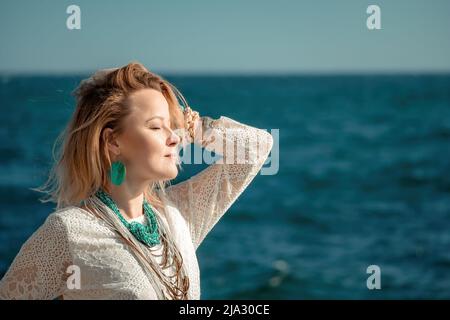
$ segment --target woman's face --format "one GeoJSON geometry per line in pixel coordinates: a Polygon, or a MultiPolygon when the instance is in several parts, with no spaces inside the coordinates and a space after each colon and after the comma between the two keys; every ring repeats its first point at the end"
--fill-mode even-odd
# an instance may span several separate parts
{"type": "Polygon", "coordinates": [[[124,132],[116,139],[120,152],[119,159],[124,162],[126,169],[126,179],[132,179],[138,181],[148,181],[169,180],[175,178],[178,173],[178,169],[176,165],[179,160],[177,148],[181,138],[171,130],[169,108],[167,101],[160,91],[152,89],[141,89],[130,95],[127,101],[132,112],[124,120],[124,132]]]}

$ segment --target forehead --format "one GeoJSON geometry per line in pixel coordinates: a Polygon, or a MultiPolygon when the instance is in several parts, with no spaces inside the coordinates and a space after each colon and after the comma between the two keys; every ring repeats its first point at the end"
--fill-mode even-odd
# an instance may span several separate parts
{"type": "Polygon", "coordinates": [[[169,108],[168,103],[162,93],[156,90],[152,89],[142,89],[135,92],[128,97],[128,102],[132,110],[132,115],[143,120],[149,117],[159,115],[168,118],[169,116],[169,108]]]}

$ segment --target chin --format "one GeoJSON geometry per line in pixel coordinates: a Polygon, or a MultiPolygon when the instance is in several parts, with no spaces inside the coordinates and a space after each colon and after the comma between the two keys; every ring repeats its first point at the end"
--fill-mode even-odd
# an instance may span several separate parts
{"type": "Polygon", "coordinates": [[[165,176],[164,180],[171,180],[176,178],[178,174],[178,169],[176,167],[172,170],[167,170],[169,171],[165,172],[165,173],[164,177],[165,176]]]}
{"type": "Polygon", "coordinates": [[[178,174],[178,172],[174,173],[173,175],[169,176],[167,180],[171,180],[176,178],[178,174]]]}

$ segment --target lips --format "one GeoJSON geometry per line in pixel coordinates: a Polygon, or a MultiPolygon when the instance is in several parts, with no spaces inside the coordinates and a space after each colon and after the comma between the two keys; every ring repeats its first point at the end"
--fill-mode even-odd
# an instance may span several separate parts
{"type": "Polygon", "coordinates": [[[164,157],[168,159],[169,161],[174,163],[179,161],[177,155],[174,153],[170,153],[172,154],[168,154],[164,156],[164,157]]]}
{"type": "Polygon", "coordinates": [[[169,153],[171,154],[166,154],[165,157],[174,158],[176,157],[176,154],[174,153],[169,153]]]}

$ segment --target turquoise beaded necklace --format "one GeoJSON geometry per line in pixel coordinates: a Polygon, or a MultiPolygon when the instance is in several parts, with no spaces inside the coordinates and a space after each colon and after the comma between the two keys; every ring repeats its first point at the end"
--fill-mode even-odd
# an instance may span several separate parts
{"type": "Polygon", "coordinates": [[[152,208],[145,198],[143,204],[145,215],[150,223],[148,225],[144,225],[138,222],[133,221],[131,223],[126,220],[120,212],[117,206],[110,196],[102,189],[100,189],[96,192],[96,196],[116,214],[121,221],[132,234],[141,242],[151,247],[160,244],[160,238],[156,216],[152,208]]]}

